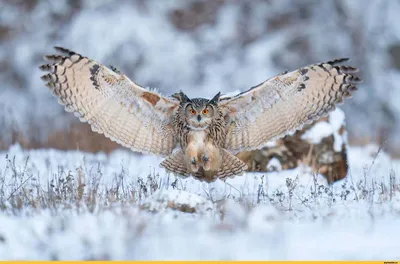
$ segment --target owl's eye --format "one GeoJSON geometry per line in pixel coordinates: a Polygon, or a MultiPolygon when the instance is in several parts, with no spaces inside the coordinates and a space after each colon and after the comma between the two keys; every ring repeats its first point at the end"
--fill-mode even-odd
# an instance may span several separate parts
{"type": "Polygon", "coordinates": [[[196,113],[196,111],[192,109],[189,110],[190,114],[195,115],[196,113]]]}
{"type": "Polygon", "coordinates": [[[209,111],[208,109],[204,109],[203,112],[204,115],[206,115],[210,112],[209,111]]]}

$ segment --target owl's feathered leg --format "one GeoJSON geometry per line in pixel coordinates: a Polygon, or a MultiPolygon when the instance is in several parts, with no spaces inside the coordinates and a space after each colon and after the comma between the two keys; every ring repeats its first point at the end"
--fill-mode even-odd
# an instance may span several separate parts
{"type": "Polygon", "coordinates": [[[222,162],[222,156],[220,152],[220,147],[216,146],[215,145],[212,141],[210,141],[206,143],[204,148],[201,152],[202,168],[203,166],[204,171],[209,172],[209,174],[213,174],[215,175],[219,170],[220,166],[222,162]]]}
{"type": "Polygon", "coordinates": [[[200,160],[198,148],[196,145],[197,144],[189,144],[186,151],[186,155],[184,155],[184,163],[185,163],[187,167],[189,167],[191,172],[195,173],[198,172],[198,171],[200,167],[200,160]]]}

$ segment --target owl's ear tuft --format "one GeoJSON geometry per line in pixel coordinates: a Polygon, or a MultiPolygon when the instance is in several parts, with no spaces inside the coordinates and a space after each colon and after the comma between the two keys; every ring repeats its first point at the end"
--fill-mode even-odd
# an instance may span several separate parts
{"type": "Polygon", "coordinates": [[[221,92],[218,92],[211,100],[210,99],[208,103],[211,104],[217,105],[219,101],[221,94],[221,92]]]}
{"type": "Polygon", "coordinates": [[[187,96],[188,95],[184,94],[181,90],[179,93],[175,93],[170,96],[177,99],[182,103],[192,102],[191,101],[187,96]]]}

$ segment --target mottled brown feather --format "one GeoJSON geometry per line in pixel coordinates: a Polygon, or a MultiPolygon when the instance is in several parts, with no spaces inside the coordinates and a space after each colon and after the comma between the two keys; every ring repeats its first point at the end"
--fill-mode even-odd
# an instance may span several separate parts
{"type": "Polygon", "coordinates": [[[332,61],[311,65],[286,73],[276,76],[234,97],[222,98],[220,104],[221,111],[225,112],[225,117],[227,121],[227,132],[225,148],[235,153],[246,150],[252,150],[261,148],[269,141],[280,138],[302,127],[305,124],[313,121],[335,109],[335,105],[342,103],[344,99],[350,97],[356,89],[356,84],[362,80],[352,74],[358,71],[355,67],[339,65],[349,59],[339,59],[332,61]]]}
{"type": "Polygon", "coordinates": [[[50,72],[42,77],[54,95],[58,97],[59,103],[65,106],[66,111],[73,112],[83,122],[88,122],[91,126],[93,131],[100,133],[122,145],[138,152],[157,154],[165,156],[171,153],[176,144],[172,122],[172,116],[179,104],[177,100],[170,98],[165,98],[136,84],[123,75],[75,52],[59,47],[55,47],[59,54],[45,56],[51,63],[39,66],[41,70],[50,72]]]}

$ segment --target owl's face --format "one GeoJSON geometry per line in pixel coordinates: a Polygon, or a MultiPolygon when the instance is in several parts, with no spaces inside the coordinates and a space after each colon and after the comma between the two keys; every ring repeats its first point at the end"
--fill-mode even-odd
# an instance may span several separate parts
{"type": "Polygon", "coordinates": [[[213,105],[209,104],[207,104],[208,100],[204,99],[192,99],[191,102],[186,104],[184,112],[185,114],[186,120],[189,126],[194,129],[205,129],[212,123],[216,110],[213,105]],[[204,103],[201,101],[205,101],[204,103]]]}
{"type": "Polygon", "coordinates": [[[202,98],[198,98],[190,99],[188,98],[182,93],[180,98],[182,98],[181,102],[182,108],[182,116],[191,129],[200,130],[206,129],[213,121],[218,114],[218,107],[219,93],[214,98],[210,100],[202,98]]]}

